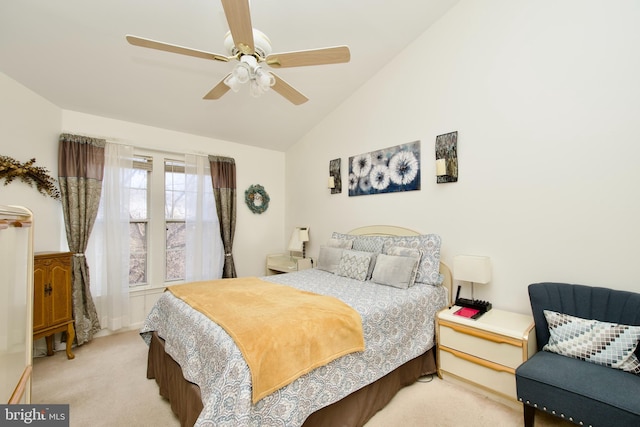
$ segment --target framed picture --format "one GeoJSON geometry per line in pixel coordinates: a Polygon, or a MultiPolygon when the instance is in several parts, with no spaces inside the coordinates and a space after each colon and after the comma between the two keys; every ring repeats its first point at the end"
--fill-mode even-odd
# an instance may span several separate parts
{"type": "Polygon", "coordinates": [[[420,190],[420,140],[409,143],[395,146],[350,157],[349,162],[349,196],[355,196],[404,191],[420,190]]]}

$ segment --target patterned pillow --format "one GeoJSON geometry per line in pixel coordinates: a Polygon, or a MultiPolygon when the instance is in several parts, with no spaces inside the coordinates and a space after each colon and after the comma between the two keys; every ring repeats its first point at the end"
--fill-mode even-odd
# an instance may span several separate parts
{"type": "Polygon", "coordinates": [[[321,246],[319,253],[317,265],[318,269],[330,272],[335,274],[336,272],[342,256],[343,249],[330,247],[321,246]]]}
{"type": "Polygon", "coordinates": [[[630,326],[585,319],[544,309],[544,314],[549,326],[550,336],[549,342],[544,346],[543,350],[601,365],[630,372],[640,376],[640,362],[634,353],[640,338],[640,326],[630,326]]]}
{"type": "Polygon", "coordinates": [[[388,237],[380,236],[356,236],[334,232],[332,234],[332,239],[349,240],[353,240],[353,245],[351,249],[359,251],[370,252],[373,254],[371,263],[370,264],[366,280],[371,278],[375,265],[377,254],[381,253],[386,241],[387,241],[388,237]]]}
{"type": "Polygon", "coordinates": [[[428,235],[410,236],[398,236],[392,237],[385,242],[385,250],[392,246],[397,246],[419,250],[422,254],[419,264],[415,283],[423,283],[431,285],[439,285],[442,281],[439,273],[441,240],[440,236],[435,234],[426,234],[428,235]]]}
{"type": "Polygon", "coordinates": [[[368,278],[368,273],[372,258],[372,254],[368,252],[349,250],[344,250],[341,257],[336,273],[337,275],[355,279],[360,281],[364,281],[368,278]]]}
{"type": "Polygon", "coordinates": [[[385,242],[383,237],[379,236],[357,236],[354,241],[353,248],[355,250],[370,252],[375,253],[381,253],[385,242]]]}
{"type": "Polygon", "coordinates": [[[384,246],[389,238],[384,236],[358,236],[335,232],[333,232],[331,237],[332,239],[349,240],[353,240],[353,250],[363,251],[377,253],[381,253],[384,246]]]}
{"type": "Polygon", "coordinates": [[[373,282],[398,288],[407,289],[414,284],[419,258],[414,257],[379,254],[377,258],[375,267],[371,279],[373,282]]]}

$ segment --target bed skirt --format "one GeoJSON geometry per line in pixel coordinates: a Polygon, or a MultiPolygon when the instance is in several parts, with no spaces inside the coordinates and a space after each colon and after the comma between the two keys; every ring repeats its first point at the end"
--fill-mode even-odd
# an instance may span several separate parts
{"type": "MultiPolygon", "coordinates": [[[[413,383],[423,375],[432,374],[436,372],[435,352],[433,348],[424,354],[413,359],[371,384],[326,407],[319,410],[309,416],[303,425],[305,427],[355,427],[363,425],[390,401],[397,392],[402,388],[413,383]]],[[[182,426],[193,426],[203,408],[199,387],[188,381],[183,377],[180,365],[164,351],[164,341],[153,332],[148,355],[147,378],[156,380],[160,395],[169,400],[172,410],[178,417],[182,426]]]]}

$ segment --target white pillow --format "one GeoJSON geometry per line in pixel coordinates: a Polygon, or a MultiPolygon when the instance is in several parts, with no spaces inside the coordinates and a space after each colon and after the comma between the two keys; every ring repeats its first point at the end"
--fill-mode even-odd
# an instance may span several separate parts
{"type": "Polygon", "coordinates": [[[321,270],[327,271],[335,274],[337,270],[342,255],[343,249],[330,247],[321,246],[319,253],[317,264],[317,268],[321,270]]]}
{"type": "Polygon", "coordinates": [[[640,326],[629,326],[580,318],[547,310],[543,310],[549,327],[550,337],[549,342],[542,348],[544,350],[593,363],[619,369],[640,375],[640,362],[634,353],[640,338],[640,326]]]}
{"type": "Polygon", "coordinates": [[[353,244],[354,240],[352,239],[348,239],[330,238],[327,242],[327,246],[330,247],[346,249],[352,249],[353,244]]]}

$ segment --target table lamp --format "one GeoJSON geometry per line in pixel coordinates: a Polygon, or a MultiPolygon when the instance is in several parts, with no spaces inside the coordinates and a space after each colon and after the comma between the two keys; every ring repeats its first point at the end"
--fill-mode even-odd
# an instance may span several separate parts
{"type": "Polygon", "coordinates": [[[302,257],[305,258],[305,243],[309,241],[309,227],[297,227],[293,230],[288,247],[288,251],[302,252],[302,257]]]}
{"type": "Polygon", "coordinates": [[[471,300],[458,299],[460,287],[458,287],[458,293],[456,296],[456,305],[460,305],[457,301],[469,302],[474,305],[484,306],[486,311],[490,310],[491,306],[489,303],[482,301],[476,301],[474,297],[474,283],[484,284],[489,283],[491,279],[491,267],[490,258],[486,256],[464,255],[454,256],[453,273],[454,280],[471,282],[471,300]]]}

